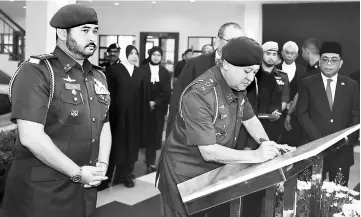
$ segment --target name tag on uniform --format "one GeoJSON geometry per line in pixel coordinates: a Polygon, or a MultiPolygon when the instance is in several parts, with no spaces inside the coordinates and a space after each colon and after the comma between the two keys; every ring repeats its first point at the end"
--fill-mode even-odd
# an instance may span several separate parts
{"type": "Polygon", "coordinates": [[[65,89],[70,90],[68,89],[77,90],[81,90],[80,85],[80,84],[65,83],[65,89]]]}

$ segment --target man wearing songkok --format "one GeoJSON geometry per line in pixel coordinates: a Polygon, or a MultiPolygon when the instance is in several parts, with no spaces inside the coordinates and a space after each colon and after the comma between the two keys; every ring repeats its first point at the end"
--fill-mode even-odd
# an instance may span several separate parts
{"type": "Polygon", "coordinates": [[[108,111],[110,100],[106,79],[100,67],[91,64],[88,59],[95,52],[98,35],[98,21],[96,11],[91,7],[75,4],[63,6],[50,20],[50,26],[56,28],[57,44],[53,53],[33,56],[18,68],[11,81],[9,94],[12,102],[12,108],[11,121],[18,124],[18,136],[14,147],[12,165],[7,178],[3,205],[5,217],[81,217],[90,216],[96,207],[97,187],[102,181],[107,179],[106,173],[111,145],[111,136],[108,118],[108,111]]]}
{"type": "MultiPolygon", "coordinates": [[[[355,81],[348,77],[338,74],[343,64],[341,44],[334,42],[324,42],[321,47],[319,65],[321,72],[317,74],[307,77],[302,80],[297,107],[298,116],[301,126],[307,136],[308,141],[312,141],[344,129],[359,123],[360,116],[359,95],[359,85],[355,81]]],[[[351,141],[358,138],[353,138],[351,136],[340,141],[341,147],[325,156],[323,162],[323,178],[325,179],[327,172],[330,181],[334,181],[338,172],[341,172],[343,176],[343,185],[347,186],[348,184],[350,167],[354,164],[353,149],[351,141]]]]}
{"type": "MultiPolygon", "coordinates": [[[[158,173],[159,181],[158,187],[162,196],[164,217],[184,217],[188,215],[177,188],[177,184],[229,163],[260,163],[271,159],[278,155],[277,144],[269,140],[261,124],[255,115],[246,95],[246,88],[252,82],[261,62],[263,54],[261,46],[252,39],[245,37],[238,37],[230,40],[222,49],[222,57],[218,66],[213,67],[197,78],[182,92],[180,99],[180,107],[176,117],[174,125],[165,143],[160,156],[158,173]],[[257,150],[235,150],[237,136],[242,123],[260,146],[257,150]]],[[[212,208],[193,215],[199,217],[212,216],[212,208]]],[[[218,212],[218,217],[224,214],[218,212]]]]}
{"type": "Polygon", "coordinates": [[[104,68],[104,71],[106,75],[107,75],[110,70],[108,69],[118,63],[122,63],[121,62],[119,58],[120,49],[121,49],[117,43],[114,43],[110,45],[109,46],[107,49],[108,60],[99,65],[104,68]]]}

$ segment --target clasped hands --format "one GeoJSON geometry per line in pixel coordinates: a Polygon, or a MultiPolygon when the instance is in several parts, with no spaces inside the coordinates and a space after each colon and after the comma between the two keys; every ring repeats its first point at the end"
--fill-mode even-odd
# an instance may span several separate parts
{"type": "Polygon", "coordinates": [[[82,185],[83,183],[84,188],[89,188],[96,187],[100,185],[102,181],[109,179],[107,178],[109,177],[105,176],[108,168],[108,165],[104,163],[100,162],[98,162],[97,161],[96,166],[83,166],[82,169],[82,178],[80,182],[82,185]]]}

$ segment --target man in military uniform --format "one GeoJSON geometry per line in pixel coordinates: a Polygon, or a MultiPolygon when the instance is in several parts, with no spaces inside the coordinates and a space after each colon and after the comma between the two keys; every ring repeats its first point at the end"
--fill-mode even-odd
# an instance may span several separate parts
{"type": "Polygon", "coordinates": [[[108,58],[110,58],[107,61],[99,65],[104,68],[104,71],[106,75],[109,71],[109,68],[113,66],[118,63],[121,63],[120,58],[119,60],[120,46],[116,43],[112,43],[107,49],[108,58]]]}
{"type": "MultiPolygon", "coordinates": [[[[179,112],[177,113],[174,125],[162,150],[159,162],[159,183],[158,187],[161,193],[163,201],[163,211],[165,217],[183,217],[188,216],[177,188],[177,184],[207,172],[228,163],[259,163],[273,158],[279,154],[276,143],[269,141],[268,137],[258,119],[254,114],[251,106],[247,98],[245,89],[253,80],[263,56],[262,48],[256,41],[246,37],[238,37],[230,40],[222,49],[223,54],[219,66],[215,66],[208,70],[188,85],[181,95],[179,112]],[[242,123],[261,147],[256,150],[235,150],[238,133],[242,123]]],[[[191,216],[214,216],[214,208],[191,216]]],[[[215,216],[224,216],[226,213],[219,213],[215,216]]]]}
{"type": "MultiPolygon", "coordinates": [[[[268,134],[271,139],[277,141],[283,128],[284,116],[282,116],[282,113],[286,108],[290,100],[289,97],[290,93],[288,75],[284,72],[276,68],[275,65],[278,58],[277,54],[279,49],[278,48],[278,42],[268,41],[270,42],[265,42],[262,46],[263,52],[264,52],[263,56],[262,67],[261,65],[262,70],[269,73],[274,76],[277,83],[277,88],[276,90],[280,96],[281,100],[281,108],[274,111],[273,110],[273,114],[278,118],[272,119],[269,121],[265,122],[265,127],[268,134]]],[[[262,104],[262,102],[259,103],[262,104]]],[[[264,87],[259,87],[262,88],[264,87]]]]}
{"type": "Polygon", "coordinates": [[[13,152],[13,161],[7,179],[3,206],[5,217],[62,217],[66,216],[77,217],[90,216],[96,206],[97,186],[104,180],[111,146],[111,136],[108,118],[108,110],[110,102],[109,93],[106,86],[106,79],[100,68],[91,64],[88,59],[96,50],[98,23],[97,15],[94,9],[83,5],[73,4],[62,7],[51,19],[50,25],[56,29],[57,39],[57,46],[52,54],[33,56],[18,69],[10,84],[11,88],[9,94],[12,101],[12,108],[11,121],[18,124],[18,136],[13,152]]]}

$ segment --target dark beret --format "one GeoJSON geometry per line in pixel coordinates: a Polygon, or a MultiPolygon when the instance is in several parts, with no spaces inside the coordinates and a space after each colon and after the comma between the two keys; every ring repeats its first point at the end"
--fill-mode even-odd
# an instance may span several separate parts
{"type": "Polygon", "coordinates": [[[149,56],[152,56],[154,52],[158,51],[161,55],[162,56],[163,56],[163,52],[162,48],[158,46],[155,46],[151,48],[149,52],[149,56]]]}
{"type": "Polygon", "coordinates": [[[335,42],[324,42],[321,47],[320,54],[321,55],[325,53],[332,53],[339,54],[340,56],[342,55],[342,51],[341,46],[339,43],[335,42]]]}
{"type": "Polygon", "coordinates": [[[55,28],[63,29],[67,29],[75,27],[86,24],[98,24],[98,20],[96,10],[88,6],[79,4],[69,4],[71,5],[66,5],[59,9],[54,15],[50,21],[50,25],[55,28]]]}
{"type": "Polygon", "coordinates": [[[111,50],[115,49],[120,50],[121,49],[119,45],[116,43],[111,44],[107,49],[107,53],[108,52],[111,50]]]}
{"type": "Polygon", "coordinates": [[[246,37],[238,37],[232,39],[223,47],[222,52],[222,57],[229,63],[235,66],[247,66],[256,65],[260,64],[263,58],[263,50],[260,44],[253,40],[253,39],[246,37]]]}

